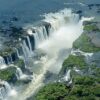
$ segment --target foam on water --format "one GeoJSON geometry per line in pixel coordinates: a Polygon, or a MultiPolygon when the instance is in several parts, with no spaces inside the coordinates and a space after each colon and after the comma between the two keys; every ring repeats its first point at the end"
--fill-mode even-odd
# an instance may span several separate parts
{"type": "MultiPolygon", "coordinates": [[[[35,78],[33,73],[33,77],[34,77],[33,79],[22,92],[21,95],[19,92],[18,96],[15,97],[17,98],[12,100],[18,100],[16,99],[23,100],[27,100],[25,99],[31,96],[31,95],[35,93],[38,88],[43,85],[43,81],[46,73],[48,70],[53,73],[58,74],[62,66],[63,60],[68,56],[70,52],[69,52],[72,47],[73,42],[82,34],[83,30],[83,21],[86,20],[91,20],[91,18],[85,18],[79,19],[79,18],[78,14],[74,14],[70,9],[65,9],[55,13],[44,14],[45,18],[43,21],[50,23],[51,27],[50,26],[49,33],[50,35],[47,39],[47,34],[46,30],[44,26],[42,27],[34,27],[35,29],[35,33],[29,30],[28,29],[28,34],[31,34],[29,35],[34,36],[35,44],[35,48],[38,49],[42,50],[47,54],[46,57],[39,59],[41,60],[35,63],[41,62],[42,64],[41,73],[39,73],[35,78]],[[64,51],[65,50],[68,52],[63,53],[64,51]]],[[[32,56],[32,53],[31,54],[30,51],[32,52],[32,50],[31,44],[29,38],[27,38],[29,43],[29,49],[25,41],[23,41],[22,47],[24,54],[24,59],[27,60],[27,58],[32,56]]],[[[18,69],[21,75],[22,75],[22,72],[18,69]]],[[[69,69],[69,71],[67,77],[69,75],[70,71],[69,69]]],[[[20,56],[19,53],[18,55],[20,56]]],[[[66,79],[67,81],[67,78],[66,79]]]]}
{"type": "MultiPolygon", "coordinates": [[[[38,28],[34,30],[37,32],[36,34],[32,33],[33,32],[29,30],[28,32],[32,35],[33,34],[34,36],[37,35],[37,37],[34,39],[38,39],[36,40],[35,40],[37,44],[36,48],[41,50],[41,49],[46,53],[48,57],[39,61],[43,63],[43,68],[42,66],[41,73],[36,77],[35,81],[33,80],[27,87],[23,92],[21,95],[21,96],[20,100],[25,99],[28,97],[30,97],[39,87],[43,85],[43,83],[44,77],[47,71],[48,70],[52,72],[57,74],[60,71],[62,63],[64,59],[69,53],[67,52],[66,53],[65,55],[63,52],[61,56],[58,56],[60,52],[61,52],[66,49],[66,51],[68,51],[71,47],[72,49],[72,43],[80,36],[83,31],[83,24],[82,26],[83,20],[79,20],[79,16],[77,14],[71,13],[73,12],[69,9],[65,9],[56,13],[45,14],[45,19],[43,21],[50,23],[51,26],[50,31],[50,35],[48,39],[44,39],[45,36],[40,35],[40,32],[42,35],[42,33],[44,34],[42,30],[43,28],[43,27],[39,29],[38,28]],[[38,37],[39,35],[41,37],[38,37]],[[42,39],[44,40],[42,41],[41,38],[42,39]],[[42,42],[41,42],[40,42],[41,39],[42,42]],[[57,60],[58,58],[59,62],[57,60]],[[38,35],[37,34],[38,33],[38,35]]],[[[37,61],[36,63],[38,63],[37,61]]]]}

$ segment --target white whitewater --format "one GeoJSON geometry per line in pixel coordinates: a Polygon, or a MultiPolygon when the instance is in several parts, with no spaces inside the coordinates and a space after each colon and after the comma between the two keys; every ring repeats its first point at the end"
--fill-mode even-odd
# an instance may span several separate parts
{"type": "Polygon", "coordinates": [[[0,80],[0,85],[2,85],[2,87],[0,87],[0,100],[9,100],[6,98],[16,96],[17,94],[16,90],[11,87],[8,82],[0,80]]]}
{"type": "Polygon", "coordinates": [[[64,77],[64,79],[66,82],[70,81],[71,77],[70,72],[71,74],[71,70],[69,69],[66,73],[64,77]]]}
{"type": "Polygon", "coordinates": [[[73,50],[72,49],[71,54],[76,55],[75,53],[79,53],[84,56],[87,57],[92,57],[93,55],[93,53],[84,52],[78,49],[77,50],[73,50]]]}
{"type": "Polygon", "coordinates": [[[15,48],[17,55],[18,59],[19,58],[21,57],[19,53],[18,49],[15,48]]]}
{"type": "Polygon", "coordinates": [[[30,50],[26,44],[25,39],[22,44],[22,49],[24,54],[23,57],[24,60],[27,61],[27,58],[31,57],[32,55],[30,52],[30,50]]]}
{"type": "Polygon", "coordinates": [[[14,66],[16,69],[16,75],[18,80],[25,80],[30,79],[30,81],[33,77],[31,75],[27,75],[22,72],[21,68],[19,68],[19,67],[12,64],[11,66],[14,66]]]}
{"type": "Polygon", "coordinates": [[[45,26],[41,26],[35,27],[31,26],[33,27],[29,27],[29,29],[27,29],[27,33],[32,36],[34,37],[35,41],[35,48],[37,48],[39,44],[46,40],[47,39],[48,39],[47,31],[46,30],[45,26]],[[34,31],[35,32],[32,31],[33,29],[34,31]]]}
{"type": "Polygon", "coordinates": [[[13,60],[11,54],[10,57],[10,63],[13,63],[13,60]]]}
{"type": "Polygon", "coordinates": [[[72,80],[71,73],[71,69],[68,69],[66,72],[65,77],[64,75],[63,79],[67,84],[68,85],[72,84],[72,80]]]}
{"type": "Polygon", "coordinates": [[[36,77],[35,81],[33,80],[29,85],[22,93],[23,94],[19,95],[20,98],[18,99],[23,100],[27,99],[26,98],[31,96],[39,87],[43,85],[43,82],[44,76],[47,70],[48,70],[54,73],[58,73],[61,68],[62,63],[64,59],[67,55],[68,54],[62,56],[64,56],[63,58],[59,59],[59,64],[57,61],[59,53],[61,50],[66,49],[72,48],[72,45],[73,41],[79,37],[83,31],[83,24],[82,26],[83,21],[81,19],[79,22],[79,17],[78,15],[71,12],[71,10],[69,10],[65,9],[57,13],[52,13],[45,15],[45,17],[44,21],[45,21],[51,24],[50,35],[49,39],[48,37],[47,39],[47,34],[44,28],[38,28],[37,26],[37,30],[35,27],[35,33],[32,33],[32,31],[29,31],[31,35],[33,35],[35,39],[35,42],[36,48],[41,49],[45,52],[47,53],[48,58],[43,63],[43,69],[41,69],[41,73],[36,77]]]}
{"type": "MultiPolygon", "coordinates": [[[[47,54],[47,58],[40,62],[43,63],[42,70],[41,68],[41,73],[36,76],[35,80],[32,80],[32,81],[18,96],[18,98],[16,96],[16,100],[18,99],[20,100],[26,100],[26,98],[30,97],[39,87],[43,85],[43,81],[45,74],[47,71],[48,70],[53,73],[59,73],[60,69],[61,69],[63,60],[69,55],[69,52],[63,53],[64,50],[68,51],[68,50],[72,48],[72,45],[75,40],[82,34],[83,30],[83,21],[86,20],[91,20],[88,18],[89,19],[85,18],[79,19],[79,16],[77,14],[71,13],[73,12],[69,9],[65,9],[57,13],[53,13],[47,14],[46,13],[44,21],[49,23],[51,24],[50,33],[49,31],[50,35],[48,39],[47,36],[47,34],[45,28],[43,27],[34,27],[35,31],[35,33],[34,33],[30,30],[28,30],[29,34],[34,36],[35,40],[35,48],[37,49],[41,49],[47,54]],[[59,55],[62,54],[61,56],[59,55]]],[[[22,48],[23,46],[23,51],[26,58],[31,56],[30,53],[30,51],[27,46],[25,42],[24,41],[22,48]]],[[[66,80],[69,80],[70,75],[70,71],[69,69],[66,76],[66,80]]],[[[72,81],[73,80],[70,80],[70,84],[72,81]]],[[[33,75],[34,77],[34,74],[33,75]]]]}
{"type": "Polygon", "coordinates": [[[83,74],[81,70],[80,70],[76,67],[74,67],[73,70],[79,74],[82,75],[83,74]]]}
{"type": "Polygon", "coordinates": [[[29,36],[27,36],[27,40],[29,45],[30,53],[32,54],[33,53],[32,50],[32,46],[31,45],[29,36]]]}
{"type": "Polygon", "coordinates": [[[4,60],[3,57],[0,56],[0,70],[7,68],[9,66],[6,65],[4,60]]]}
{"type": "Polygon", "coordinates": [[[23,74],[22,70],[18,67],[16,67],[17,70],[16,75],[18,80],[19,80],[23,79],[27,77],[27,75],[23,74]]]}

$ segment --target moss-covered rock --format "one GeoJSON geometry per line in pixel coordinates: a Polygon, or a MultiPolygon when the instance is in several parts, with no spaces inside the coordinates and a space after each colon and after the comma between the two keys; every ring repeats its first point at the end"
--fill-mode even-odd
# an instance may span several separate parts
{"type": "Polygon", "coordinates": [[[90,25],[86,25],[84,26],[84,30],[88,31],[88,32],[90,31],[94,31],[98,32],[96,31],[100,32],[100,30],[97,25],[93,24],[88,24],[90,25]]]}
{"type": "Polygon", "coordinates": [[[15,61],[14,64],[23,70],[25,69],[25,64],[23,60],[21,59],[19,59],[15,61]]]}
{"type": "Polygon", "coordinates": [[[16,68],[12,67],[9,67],[9,68],[2,70],[0,70],[0,79],[10,82],[12,82],[16,81],[16,74],[15,76],[16,72],[16,68]]]}
{"type": "Polygon", "coordinates": [[[2,56],[2,57],[11,55],[14,51],[13,48],[8,47],[0,51],[0,56],[2,56]]]}
{"type": "Polygon", "coordinates": [[[86,67],[87,65],[84,59],[84,56],[80,56],[72,55],[68,55],[70,56],[66,59],[65,60],[63,63],[62,68],[60,72],[60,74],[64,74],[65,73],[67,69],[71,68],[76,67],[80,69],[82,69],[86,67]]]}
{"type": "Polygon", "coordinates": [[[91,40],[87,34],[83,33],[73,44],[73,48],[78,49],[82,50],[80,51],[89,52],[95,52],[100,51],[100,48],[95,46],[91,41],[91,40]]]}
{"type": "Polygon", "coordinates": [[[0,50],[0,56],[2,56],[3,57],[6,64],[10,64],[16,61],[17,60],[18,60],[17,52],[16,52],[14,48],[8,47],[7,48],[0,50]]]}

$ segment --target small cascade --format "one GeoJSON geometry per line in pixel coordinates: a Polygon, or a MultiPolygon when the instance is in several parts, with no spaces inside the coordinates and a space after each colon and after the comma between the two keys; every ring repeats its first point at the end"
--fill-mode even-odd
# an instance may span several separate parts
{"type": "MultiPolygon", "coordinates": [[[[24,61],[24,57],[22,56],[24,56],[22,51],[20,54],[19,49],[15,48],[17,56],[19,59],[23,59],[24,61]]],[[[20,48],[21,48],[21,47],[20,46],[20,48]]]]}
{"type": "Polygon", "coordinates": [[[3,58],[3,57],[0,56],[0,69],[4,69],[8,67],[7,66],[3,58]]]}
{"type": "MultiPolygon", "coordinates": [[[[34,37],[35,47],[36,49],[40,43],[47,39],[48,39],[48,32],[45,26],[46,25],[40,25],[42,26],[32,27],[29,29],[27,29],[27,33],[32,36],[34,37]],[[33,32],[33,30],[34,30],[34,31],[33,32]]],[[[28,46],[31,48],[32,48],[30,45],[28,46]]],[[[28,37],[27,36],[27,38],[28,38],[28,37]]],[[[29,42],[29,39],[28,40],[29,42]]],[[[31,44],[31,43],[30,42],[30,44],[31,44]]]]}
{"type": "Polygon", "coordinates": [[[0,56],[0,64],[5,64],[5,62],[3,58],[3,57],[0,56]]]}
{"type": "Polygon", "coordinates": [[[17,71],[16,73],[17,79],[21,80],[19,79],[21,79],[21,76],[22,78],[24,74],[23,74],[22,70],[18,67],[16,67],[17,71]]]}
{"type": "Polygon", "coordinates": [[[9,58],[7,56],[7,64],[10,64],[9,58]]]}
{"type": "Polygon", "coordinates": [[[39,43],[39,40],[38,33],[34,33],[36,34],[33,34],[35,42],[35,47],[36,49],[39,43]]]}
{"type": "Polygon", "coordinates": [[[80,70],[76,67],[74,67],[73,70],[79,74],[82,75],[83,74],[81,70],[80,70]]]}
{"type": "MultiPolygon", "coordinates": [[[[23,46],[22,48],[24,55],[22,53],[20,56],[19,50],[15,48],[16,50],[17,56],[18,58],[23,60],[25,64],[26,59],[25,56],[26,58],[23,46]]],[[[25,67],[26,69],[26,64],[25,67]]]]}
{"type": "Polygon", "coordinates": [[[21,69],[19,67],[15,66],[17,70],[16,73],[17,79],[20,80],[32,80],[33,77],[31,75],[27,75],[23,73],[21,69]]]}
{"type": "Polygon", "coordinates": [[[16,75],[18,80],[22,79],[20,78],[22,77],[26,74],[23,74],[22,70],[20,68],[16,66],[14,66],[17,70],[16,71],[16,75]]]}
{"type": "Polygon", "coordinates": [[[7,97],[11,96],[15,96],[17,94],[15,90],[13,89],[12,88],[9,84],[8,82],[0,80],[0,87],[1,85],[0,90],[0,100],[6,100],[7,97]]]}
{"type": "Polygon", "coordinates": [[[36,34],[37,32],[39,39],[39,43],[41,40],[41,43],[44,39],[43,28],[42,27],[38,27],[40,28],[36,29],[36,34]]]}
{"type": "Polygon", "coordinates": [[[7,93],[8,91],[8,94],[11,89],[10,84],[9,86],[8,82],[4,81],[4,85],[6,89],[7,93]]]}
{"type": "Polygon", "coordinates": [[[4,86],[0,87],[0,100],[4,100],[5,95],[6,97],[6,92],[4,87],[2,87],[4,86]]]}
{"type": "Polygon", "coordinates": [[[35,40],[35,48],[37,48],[39,44],[48,38],[48,36],[45,26],[40,26],[42,27],[36,27],[35,32],[33,35],[35,40]]]}
{"type": "Polygon", "coordinates": [[[32,50],[32,46],[31,45],[29,36],[27,36],[27,39],[29,47],[31,54],[33,53],[32,50]]]}
{"type": "Polygon", "coordinates": [[[63,9],[65,10],[61,10],[61,11],[57,13],[53,13],[45,14],[44,17],[45,17],[44,21],[50,23],[51,25],[50,33],[51,33],[58,30],[59,28],[63,26],[67,23],[69,22],[72,23],[74,22],[75,23],[79,21],[79,15],[71,12],[73,11],[69,9],[63,9]]]}
{"type": "MultiPolygon", "coordinates": [[[[63,58],[66,57],[65,53],[64,56],[59,56],[60,54],[61,51],[65,50],[69,51],[72,47],[73,42],[82,34],[83,30],[83,19],[80,20],[78,14],[74,14],[70,9],[65,9],[61,11],[57,13],[53,13],[47,14],[46,13],[45,18],[43,21],[46,23],[50,23],[50,27],[48,27],[49,29],[46,28],[45,25],[41,25],[36,27],[29,27],[27,30],[28,35],[26,39],[28,39],[25,41],[24,39],[23,41],[21,45],[22,51],[23,53],[21,54],[17,49],[17,56],[20,58],[22,56],[25,62],[26,63],[31,60],[28,58],[32,58],[32,62],[33,60],[32,55],[33,51],[32,49],[33,45],[31,44],[35,44],[35,46],[34,48],[36,51],[41,50],[46,54],[47,54],[47,59],[40,59],[40,62],[43,60],[44,61],[46,61],[42,64],[40,63],[40,67],[39,67],[41,71],[40,72],[36,77],[36,78],[34,77],[34,73],[33,72],[33,76],[28,75],[24,74],[20,68],[16,67],[17,71],[16,70],[16,75],[19,81],[20,80],[33,80],[27,86],[28,87],[24,88],[24,92],[21,94],[19,94],[19,100],[26,100],[26,98],[32,95],[39,87],[40,86],[42,86],[45,75],[45,74],[47,71],[48,70],[55,73],[56,73],[60,72],[53,69],[56,69],[61,68],[61,65],[63,61],[62,57],[63,58]],[[31,41],[30,37],[32,37],[33,40],[31,41]],[[59,62],[58,59],[59,57],[60,57],[59,62]],[[57,68],[54,66],[57,65],[57,68]],[[59,63],[60,61],[60,65],[59,63]],[[35,43],[32,43],[33,42],[35,43]],[[35,82],[34,80],[35,79],[35,82]]],[[[73,83],[72,82],[71,75],[71,69],[69,69],[66,73],[66,74],[63,79],[69,84],[73,83]]],[[[36,68],[38,67],[36,66],[35,66],[31,65],[36,68]]],[[[27,64],[31,64],[30,62],[27,64]]],[[[9,63],[9,58],[8,61],[9,63]]],[[[38,66],[38,63],[37,64],[38,66]]]]}
{"type": "Polygon", "coordinates": [[[85,60],[89,63],[91,58],[92,58],[94,53],[90,53],[84,52],[78,49],[76,50],[72,50],[71,53],[73,55],[82,55],[87,59],[85,60]]]}
{"type": "Polygon", "coordinates": [[[44,38],[47,39],[48,39],[48,34],[46,30],[45,26],[43,26],[43,30],[44,38]]]}
{"type": "Polygon", "coordinates": [[[23,41],[22,45],[22,49],[24,54],[24,58],[27,59],[27,57],[31,57],[30,51],[28,47],[29,46],[27,46],[25,41],[23,41]]]}
{"type": "Polygon", "coordinates": [[[14,62],[13,61],[11,54],[10,57],[10,63],[14,62]]]}
{"type": "Polygon", "coordinates": [[[86,57],[92,57],[93,55],[93,53],[89,53],[81,51],[82,50],[76,49],[78,50],[73,50],[72,49],[71,54],[76,55],[77,53],[82,55],[86,57]]]}
{"type": "Polygon", "coordinates": [[[67,82],[69,82],[71,78],[71,74],[70,76],[71,70],[69,69],[66,73],[64,77],[64,80],[67,82]]]}
{"type": "Polygon", "coordinates": [[[17,57],[20,58],[20,55],[18,49],[14,48],[16,49],[17,57]]]}

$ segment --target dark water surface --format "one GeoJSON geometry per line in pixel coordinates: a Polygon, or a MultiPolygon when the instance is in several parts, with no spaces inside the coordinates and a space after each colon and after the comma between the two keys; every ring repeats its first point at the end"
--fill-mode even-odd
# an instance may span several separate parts
{"type": "Polygon", "coordinates": [[[75,9],[79,10],[82,9],[86,10],[86,7],[85,9],[84,4],[99,4],[100,2],[100,0],[0,0],[0,22],[5,21],[12,21],[10,20],[14,17],[16,17],[20,20],[16,23],[18,24],[33,23],[36,21],[40,20],[42,17],[39,15],[43,15],[45,13],[54,12],[64,8],[73,8],[75,11],[75,9]]]}

